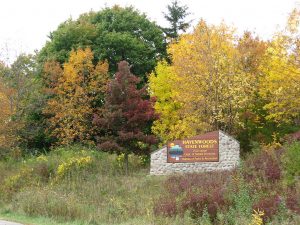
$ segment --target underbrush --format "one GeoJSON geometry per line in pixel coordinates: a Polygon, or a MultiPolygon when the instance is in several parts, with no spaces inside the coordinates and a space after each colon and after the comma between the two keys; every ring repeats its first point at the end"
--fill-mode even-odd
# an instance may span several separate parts
{"type": "Polygon", "coordinates": [[[299,162],[297,155],[300,150],[299,144],[296,143],[274,149],[262,149],[247,157],[236,170],[232,171],[166,176],[148,176],[149,169],[144,158],[130,155],[129,176],[125,175],[123,164],[124,157],[96,151],[95,149],[81,146],[74,146],[66,148],[58,148],[45,155],[14,160],[0,161],[0,207],[8,212],[15,212],[29,216],[48,218],[59,222],[74,221],[79,224],[127,224],[184,225],[200,224],[235,225],[284,224],[289,225],[300,224],[300,201],[299,162]]]}
{"type": "Polygon", "coordinates": [[[164,194],[157,198],[154,208],[155,215],[161,215],[169,217],[187,214],[188,213],[193,220],[195,224],[203,224],[203,220],[208,224],[227,224],[232,225],[243,224],[298,224],[294,221],[299,221],[300,209],[300,194],[299,181],[296,176],[299,174],[300,162],[295,154],[300,150],[300,146],[297,142],[284,148],[273,148],[263,149],[254,154],[250,155],[241,165],[237,170],[229,172],[212,172],[201,174],[194,174],[169,177],[164,184],[164,194]],[[286,182],[286,180],[290,181],[294,182],[286,182]]]}
{"type": "MultiPolygon", "coordinates": [[[[74,146],[66,148],[58,148],[46,155],[42,155],[35,157],[30,157],[17,161],[9,160],[0,162],[0,172],[1,176],[0,187],[0,204],[5,211],[12,212],[16,212],[30,216],[51,218],[59,222],[66,221],[82,221],[83,224],[127,224],[148,224],[153,222],[153,196],[158,196],[161,192],[161,183],[166,177],[148,177],[149,165],[145,164],[145,158],[141,158],[130,154],[129,161],[129,175],[125,176],[124,163],[124,157],[96,151],[95,149],[88,148],[81,146],[74,146]]],[[[182,219],[157,218],[155,224],[181,224],[182,219]]]]}

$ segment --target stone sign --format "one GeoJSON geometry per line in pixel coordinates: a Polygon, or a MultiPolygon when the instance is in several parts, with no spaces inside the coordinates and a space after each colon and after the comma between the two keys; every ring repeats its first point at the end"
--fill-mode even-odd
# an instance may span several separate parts
{"type": "Polygon", "coordinates": [[[167,147],[167,163],[178,163],[182,162],[183,163],[188,162],[186,163],[197,162],[219,162],[219,131],[214,131],[216,132],[212,132],[202,135],[196,136],[192,138],[181,140],[175,140],[171,142],[168,142],[167,147]]]}
{"type": "Polygon", "coordinates": [[[151,154],[151,163],[150,174],[155,175],[161,175],[179,173],[188,173],[209,171],[222,170],[229,170],[235,168],[239,163],[240,155],[239,157],[240,147],[239,142],[229,135],[222,131],[215,131],[182,140],[176,140],[168,142],[166,146],[156,151],[151,154]]]}

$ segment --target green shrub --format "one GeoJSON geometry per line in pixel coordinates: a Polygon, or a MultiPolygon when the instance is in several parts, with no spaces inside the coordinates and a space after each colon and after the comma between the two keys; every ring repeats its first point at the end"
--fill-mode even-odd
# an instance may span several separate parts
{"type": "Polygon", "coordinates": [[[286,151],[285,151],[283,156],[282,159],[285,175],[285,180],[287,181],[288,185],[294,185],[296,182],[300,177],[300,142],[295,142],[288,146],[286,146],[286,151]]]}
{"type": "Polygon", "coordinates": [[[249,187],[248,187],[243,179],[242,178],[240,182],[239,180],[238,186],[234,189],[236,190],[232,193],[233,195],[233,206],[235,209],[236,214],[242,217],[244,217],[249,218],[251,215],[253,200],[250,194],[250,192],[249,187]]]}

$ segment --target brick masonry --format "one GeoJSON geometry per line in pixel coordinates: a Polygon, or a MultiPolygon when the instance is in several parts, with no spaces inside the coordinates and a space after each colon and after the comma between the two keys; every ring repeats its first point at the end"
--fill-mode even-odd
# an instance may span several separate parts
{"type": "Polygon", "coordinates": [[[167,148],[166,146],[156,151],[151,154],[151,160],[150,175],[165,175],[179,173],[189,173],[210,171],[223,170],[230,170],[235,168],[239,164],[240,158],[240,145],[238,141],[232,137],[228,135],[222,131],[219,131],[219,162],[206,162],[184,163],[167,163],[167,148]]]}

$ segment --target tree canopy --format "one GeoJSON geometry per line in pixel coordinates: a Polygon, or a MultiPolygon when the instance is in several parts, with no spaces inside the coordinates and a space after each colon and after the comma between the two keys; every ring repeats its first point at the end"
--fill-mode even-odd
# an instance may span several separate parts
{"type": "Polygon", "coordinates": [[[180,34],[180,32],[186,32],[190,25],[190,22],[186,21],[185,20],[188,15],[190,15],[189,11],[188,13],[188,8],[185,4],[181,6],[180,4],[177,0],[173,0],[171,4],[167,6],[167,10],[168,10],[164,15],[165,19],[169,22],[170,26],[169,28],[164,28],[164,33],[165,31],[166,36],[172,40],[174,39],[177,40],[180,34]]]}
{"type": "Polygon", "coordinates": [[[140,81],[140,79],[131,73],[129,64],[125,61],[121,61],[118,65],[118,71],[113,80],[110,81],[108,91],[106,95],[104,106],[95,114],[93,122],[97,129],[98,136],[97,139],[98,148],[104,151],[114,152],[119,154],[124,153],[127,158],[129,153],[134,153],[140,155],[146,155],[150,153],[151,145],[156,143],[156,139],[155,137],[148,128],[156,117],[152,100],[144,99],[147,93],[145,88],[141,89],[137,89],[137,86],[140,81]]]}
{"type": "Polygon", "coordinates": [[[239,117],[241,110],[247,106],[249,98],[251,95],[250,78],[247,74],[243,72],[239,63],[239,53],[234,45],[234,39],[233,32],[230,28],[223,24],[219,26],[209,26],[202,20],[191,34],[182,35],[178,43],[171,44],[168,49],[172,59],[172,64],[168,67],[166,64],[158,65],[156,72],[152,74],[150,80],[151,94],[157,97],[157,102],[155,106],[159,113],[163,115],[160,122],[156,122],[153,129],[161,138],[166,131],[165,127],[171,123],[169,119],[164,120],[166,116],[172,120],[171,124],[177,129],[168,128],[169,136],[179,138],[185,136],[192,136],[196,134],[210,130],[222,129],[231,133],[239,124],[239,117]],[[176,116],[168,117],[170,110],[177,111],[176,116]],[[168,82],[158,82],[164,79],[168,79],[168,82]],[[163,88],[173,91],[160,91],[163,88]],[[170,134],[172,130],[174,134],[170,134]]]}
{"type": "Polygon", "coordinates": [[[0,62],[0,148],[12,149],[20,147],[32,151],[39,149],[49,149],[54,143],[59,144],[85,143],[98,145],[99,149],[120,154],[148,154],[152,145],[158,137],[163,145],[166,141],[190,136],[213,130],[221,129],[237,137],[243,149],[250,149],[252,141],[271,142],[274,137],[296,131],[300,126],[300,57],[299,10],[294,10],[289,16],[286,28],[277,32],[269,41],[263,41],[247,30],[243,35],[237,35],[234,28],[225,24],[211,25],[202,20],[198,24],[190,33],[186,33],[188,8],[173,0],[164,14],[171,26],[164,30],[151,21],[143,14],[131,7],[124,8],[117,6],[83,14],[76,20],[70,19],[64,22],[49,35],[49,40],[41,51],[36,55],[21,54],[11,66],[0,62]]]}
{"type": "Polygon", "coordinates": [[[60,144],[68,144],[79,141],[84,142],[92,139],[92,130],[91,125],[93,112],[95,112],[95,104],[96,106],[100,95],[105,93],[108,77],[108,62],[100,62],[95,66],[92,64],[94,57],[91,49],[87,48],[88,49],[79,49],[76,51],[72,51],[68,63],[65,63],[63,70],[58,66],[55,71],[51,66],[49,72],[58,71],[57,79],[52,88],[53,93],[53,97],[48,100],[47,105],[44,111],[45,113],[50,115],[49,121],[52,132],[60,144]]]}
{"type": "Polygon", "coordinates": [[[122,60],[126,60],[131,64],[133,72],[143,79],[141,81],[147,81],[145,73],[150,73],[156,65],[157,60],[166,56],[166,47],[165,38],[163,32],[159,26],[152,22],[143,14],[131,7],[124,8],[117,6],[110,8],[105,8],[97,12],[92,12],[83,14],[76,20],[69,19],[60,25],[57,30],[53,31],[49,36],[50,39],[42,50],[39,57],[40,61],[44,62],[50,60],[54,60],[62,63],[66,62],[72,49],[75,50],[79,48],[83,48],[90,47],[94,53],[95,58],[95,62],[106,60],[108,61],[111,74],[115,74],[117,67],[117,63],[122,60]]]}

